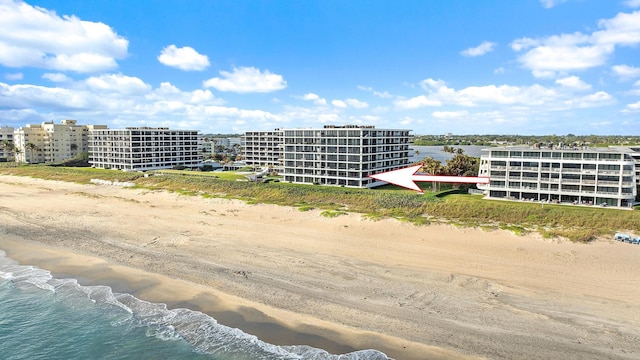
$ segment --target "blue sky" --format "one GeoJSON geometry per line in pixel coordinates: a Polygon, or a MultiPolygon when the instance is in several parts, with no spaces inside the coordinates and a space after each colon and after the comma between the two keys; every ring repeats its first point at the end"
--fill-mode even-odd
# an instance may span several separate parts
{"type": "Polygon", "coordinates": [[[355,124],[410,129],[416,134],[591,134],[640,135],[640,0],[473,0],[359,1],[329,0],[318,1],[204,0],[175,1],[117,0],[70,1],[66,0],[28,1],[0,0],[0,127],[76,118],[81,124],[105,124],[114,129],[135,126],[165,126],[177,129],[194,129],[206,133],[240,133],[245,131],[355,124]]]}

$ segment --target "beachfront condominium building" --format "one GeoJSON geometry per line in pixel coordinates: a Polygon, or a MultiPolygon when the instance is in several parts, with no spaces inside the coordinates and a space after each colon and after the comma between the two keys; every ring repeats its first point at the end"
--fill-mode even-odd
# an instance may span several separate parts
{"type": "Polygon", "coordinates": [[[14,141],[13,143],[14,127],[2,126],[0,129],[0,162],[12,161],[14,153],[13,154],[14,141]]]}
{"type": "Polygon", "coordinates": [[[94,129],[106,129],[106,125],[78,125],[76,120],[62,120],[60,124],[56,124],[52,121],[39,124],[29,124],[15,130],[14,135],[15,153],[16,161],[26,163],[54,163],[70,159],[84,152],[88,151],[88,133],[94,129]]]}
{"type": "Polygon", "coordinates": [[[367,177],[374,174],[406,167],[409,162],[409,130],[397,129],[377,129],[373,126],[358,126],[354,125],[338,126],[331,125],[315,129],[282,129],[282,150],[283,168],[282,173],[285,181],[296,183],[328,185],[365,188],[387,184],[367,177]]]}
{"type": "Polygon", "coordinates": [[[500,147],[485,149],[482,154],[479,175],[490,177],[490,183],[485,185],[477,184],[478,188],[484,191],[489,198],[540,201],[580,205],[602,205],[620,207],[629,207],[635,202],[637,193],[636,182],[635,162],[629,151],[618,148],[598,148],[555,146],[535,146],[500,147]]]}
{"type": "Polygon", "coordinates": [[[244,162],[247,164],[262,168],[268,167],[280,172],[282,169],[282,160],[281,153],[283,132],[277,129],[273,131],[257,131],[245,132],[243,136],[244,162]]]}
{"type": "Polygon", "coordinates": [[[632,146],[628,147],[620,147],[621,151],[626,152],[628,152],[630,156],[634,159],[635,163],[635,172],[636,182],[638,194],[636,199],[640,201],[640,146],[632,146]]]}
{"type": "Polygon", "coordinates": [[[89,163],[95,168],[116,169],[130,171],[141,171],[179,167],[197,167],[202,161],[202,154],[198,142],[198,131],[192,130],[172,130],[162,127],[158,128],[144,127],[130,127],[122,130],[100,129],[91,132],[89,142],[89,163]]]}

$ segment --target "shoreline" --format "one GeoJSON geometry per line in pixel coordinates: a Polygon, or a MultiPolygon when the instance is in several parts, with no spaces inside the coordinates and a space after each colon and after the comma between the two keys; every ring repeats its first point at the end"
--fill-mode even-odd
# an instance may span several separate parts
{"type": "Polygon", "coordinates": [[[2,175],[0,181],[0,247],[14,260],[92,283],[111,286],[115,292],[131,292],[140,299],[206,312],[225,325],[237,327],[267,342],[284,345],[299,341],[336,353],[372,348],[398,359],[509,358],[554,357],[569,354],[569,358],[633,358],[640,354],[640,344],[627,341],[640,329],[640,288],[635,277],[640,259],[640,247],[603,240],[585,244],[546,240],[536,235],[517,236],[502,230],[490,231],[439,224],[420,227],[391,220],[371,221],[354,214],[331,219],[321,217],[318,211],[304,212],[274,205],[249,205],[237,200],[191,198],[163,192],[98,185],[84,185],[2,175]]]}
{"type": "Polygon", "coordinates": [[[219,292],[212,288],[162,275],[150,273],[143,270],[111,263],[101,258],[51,247],[36,242],[9,240],[0,237],[0,250],[4,251],[7,257],[24,265],[34,266],[50,271],[53,277],[62,279],[67,278],[76,279],[81,286],[109,286],[114,293],[127,293],[145,301],[164,304],[170,309],[185,308],[205,313],[215,319],[218,323],[237,328],[268,343],[281,346],[292,345],[307,345],[320,348],[336,355],[369,349],[379,350],[397,347],[414,347],[407,354],[406,359],[420,359],[427,355],[430,359],[472,359],[476,357],[462,355],[452,351],[410,342],[389,336],[359,331],[305,316],[272,308],[219,292]]]}

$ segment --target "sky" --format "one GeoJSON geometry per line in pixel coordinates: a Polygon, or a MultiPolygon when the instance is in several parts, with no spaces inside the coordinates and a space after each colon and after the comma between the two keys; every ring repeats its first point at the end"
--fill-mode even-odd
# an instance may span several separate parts
{"type": "Polygon", "coordinates": [[[115,129],[140,126],[195,130],[208,134],[295,128],[316,128],[325,125],[373,125],[379,128],[410,129],[414,135],[471,134],[565,135],[640,135],[640,0],[413,0],[307,0],[303,1],[285,0],[103,0],[81,1],[57,0],[30,1],[0,0],[0,126],[16,127],[75,118],[79,124],[103,124],[115,129]]]}

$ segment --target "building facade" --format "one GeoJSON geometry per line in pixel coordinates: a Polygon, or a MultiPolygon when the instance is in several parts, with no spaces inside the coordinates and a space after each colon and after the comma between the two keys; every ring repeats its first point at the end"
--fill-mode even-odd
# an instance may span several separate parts
{"type": "Polygon", "coordinates": [[[16,129],[14,133],[14,142],[16,149],[16,161],[26,163],[55,163],[73,158],[79,154],[88,151],[88,144],[89,132],[95,129],[106,129],[106,125],[78,125],[76,120],[62,120],[60,124],[55,124],[53,121],[40,124],[29,124],[23,127],[16,129]]]}
{"type": "Polygon", "coordinates": [[[198,131],[190,130],[170,130],[166,128],[133,127],[122,130],[113,130],[105,129],[95,130],[90,133],[89,146],[89,161],[92,166],[97,168],[114,169],[129,171],[141,171],[172,168],[178,166],[196,168],[202,161],[202,153],[198,143],[198,131]]]}
{"type": "Polygon", "coordinates": [[[635,162],[630,153],[619,149],[561,147],[520,146],[484,149],[481,158],[479,176],[489,176],[490,184],[477,184],[478,188],[484,191],[489,198],[498,198],[516,200],[528,200],[572,204],[629,207],[634,203],[637,195],[635,162]]]}
{"type": "Polygon", "coordinates": [[[635,172],[637,192],[636,200],[640,202],[640,146],[633,146],[631,147],[623,147],[619,149],[624,152],[628,152],[630,156],[634,159],[635,163],[635,172]]]}
{"type": "Polygon", "coordinates": [[[370,175],[406,167],[409,162],[409,130],[397,129],[377,129],[372,126],[363,126],[348,125],[344,126],[325,126],[320,129],[282,129],[282,152],[283,166],[282,173],[285,181],[295,183],[314,184],[366,188],[387,184],[367,177],[370,175]]]}
{"type": "Polygon", "coordinates": [[[13,161],[14,157],[13,149],[14,143],[13,139],[14,133],[14,127],[2,126],[0,129],[0,162],[13,161]],[[7,144],[6,146],[3,144],[7,144]]]}
{"type": "Polygon", "coordinates": [[[283,132],[278,129],[271,131],[259,131],[245,132],[243,136],[243,147],[244,163],[262,168],[268,167],[273,169],[278,172],[282,171],[282,140],[283,132]]]}

